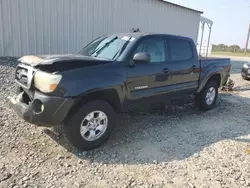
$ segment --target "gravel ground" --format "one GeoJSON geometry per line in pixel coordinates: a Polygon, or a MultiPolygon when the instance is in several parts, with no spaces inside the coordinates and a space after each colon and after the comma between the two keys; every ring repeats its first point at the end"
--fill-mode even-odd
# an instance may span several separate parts
{"type": "Polygon", "coordinates": [[[175,105],[168,105],[163,109],[150,108],[141,112],[136,112],[120,115],[120,122],[110,140],[102,147],[90,152],[83,152],[77,151],[65,140],[61,127],[51,129],[40,128],[25,122],[14,113],[8,106],[6,97],[14,94],[15,87],[13,76],[16,58],[0,58],[0,187],[103,187],[155,187],[206,188],[211,187],[215,188],[226,187],[231,188],[250,187],[250,155],[248,151],[250,147],[250,126],[249,121],[250,87],[249,82],[242,80],[239,73],[232,74],[232,78],[235,83],[235,90],[231,92],[221,92],[220,101],[217,108],[208,112],[201,112],[194,108],[192,100],[185,101],[185,105],[180,102],[175,105]]]}

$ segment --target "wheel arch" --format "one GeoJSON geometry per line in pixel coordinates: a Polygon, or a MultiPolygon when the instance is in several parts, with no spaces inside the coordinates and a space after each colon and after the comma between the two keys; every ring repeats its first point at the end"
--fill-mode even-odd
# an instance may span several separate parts
{"type": "Polygon", "coordinates": [[[222,83],[221,84],[222,79],[221,79],[222,77],[220,72],[215,72],[217,73],[214,73],[210,75],[205,79],[204,79],[200,85],[200,87],[199,87],[197,92],[200,93],[209,82],[213,81],[217,83],[218,88],[220,87],[222,83]]]}
{"type": "Polygon", "coordinates": [[[97,91],[89,92],[86,95],[78,97],[76,100],[75,104],[73,106],[70,110],[64,121],[67,121],[71,115],[75,113],[75,111],[79,109],[82,106],[90,101],[100,100],[103,101],[107,102],[114,110],[117,113],[121,112],[122,104],[122,103],[117,90],[112,88],[113,89],[106,89],[97,91]]]}
{"type": "Polygon", "coordinates": [[[221,74],[219,73],[215,74],[214,74],[208,79],[207,83],[211,82],[212,81],[213,81],[217,84],[218,88],[221,86],[221,74]]]}

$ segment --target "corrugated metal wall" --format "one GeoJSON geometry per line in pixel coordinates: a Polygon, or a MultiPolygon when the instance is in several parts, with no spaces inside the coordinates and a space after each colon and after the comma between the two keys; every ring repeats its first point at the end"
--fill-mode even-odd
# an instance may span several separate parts
{"type": "Polygon", "coordinates": [[[0,56],[18,56],[28,54],[65,53],[76,53],[85,45],[93,39],[104,34],[118,32],[129,32],[133,28],[140,28],[141,31],[158,32],[182,35],[192,37],[196,42],[198,34],[200,15],[198,12],[193,11],[156,0],[0,0],[0,56]]]}

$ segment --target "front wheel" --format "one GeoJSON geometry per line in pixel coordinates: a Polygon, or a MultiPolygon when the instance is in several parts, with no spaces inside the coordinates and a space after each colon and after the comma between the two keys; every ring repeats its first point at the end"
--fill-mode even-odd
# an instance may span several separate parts
{"type": "Polygon", "coordinates": [[[213,109],[216,104],[216,103],[218,96],[218,86],[216,82],[211,81],[211,82],[208,83],[202,91],[201,93],[197,94],[196,99],[196,103],[199,109],[200,108],[202,110],[209,110],[213,109]]]}
{"type": "Polygon", "coordinates": [[[81,107],[71,116],[67,122],[65,122],[66,135],[68,139],[77,149],[84,150],[88,150],[96,148],[101,145],[105,143],[108,139],[113,128],[113,123],[114,125],[116,115],[113,109],[107,102],[103,101],[91,101],[81,107]]]}

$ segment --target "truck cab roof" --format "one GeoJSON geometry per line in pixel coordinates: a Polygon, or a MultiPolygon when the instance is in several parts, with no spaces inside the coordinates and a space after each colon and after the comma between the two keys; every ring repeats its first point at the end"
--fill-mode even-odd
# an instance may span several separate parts
{"type": "Polygon", "coordinates": [[[118,36],[120,37],[125,36],[139,38],[145,36],[160,36],[173,37],[177,37],[181,39],[189,40],[193,40],[191,38],[183,36],[178,35],[174,35],[162,33],[145,32],[129,32],[127,33],[117,33],[106,35],[109,36],[118,36]]]}

